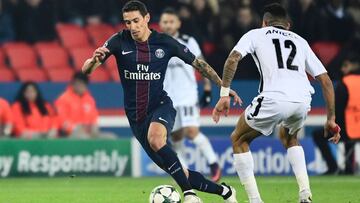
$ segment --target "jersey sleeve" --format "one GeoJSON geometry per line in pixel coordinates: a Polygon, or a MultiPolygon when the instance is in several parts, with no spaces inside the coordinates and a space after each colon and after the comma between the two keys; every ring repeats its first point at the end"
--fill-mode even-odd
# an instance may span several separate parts
{"type": "Polygon", "coordinates": [[[189,49],[189,48],[179,42],[171,37],[169,37],[169,42],[172,49],[172,56],[175,56],[179,58],[185,62],[186,63],[190,65],[191,65],[193,61],[194,61],[196,57],[195,56],[189,49]]]}
{"type": "Polygon", "coordinates": [[[322,74],[327,72],[325,68],[321,62],[317,57],[310,47],[307,42],[305,42],[306,44],[305,52],[306,57],[305,64],[305,68],[306,72],[312,76],[314,78],[322,74]]]}
{"type": "Polygon", "coordinates": [[[236,51],[240,53],[243,59],[247,54],[249,54],[253,53],[255,49],[253,39],[255,33],[254,31],[250,31],[248,32],[242,36],[238,42],[233,49],[233,51],[236,51]]]}
{"type": "Polygon", "coordinates": [[[112,36],[104,43],[103,47],[107,48],[108,50],[109,48],[110,53],[107,53],[103,59],[102,58],[101,63],[103,63],[117,50],[120,46],[119,38],[118,38],[121,33],[117,33],[112,36]]]}

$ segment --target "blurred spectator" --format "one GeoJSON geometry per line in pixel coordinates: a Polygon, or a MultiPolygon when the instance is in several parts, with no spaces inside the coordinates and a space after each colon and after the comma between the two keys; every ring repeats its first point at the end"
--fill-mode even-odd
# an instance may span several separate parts
{"type": "MultiPolygon", "coordinates": [[[[360,86],[360,57],[358,53],[350,53],[344,62],[342,69],[344,76],[341,82],[338,83],[335,91],[336,111],[336,121],[342,130],[341,129],[342,140],[345,144],[345,174],[354,174],[354,155],[355,141],[360,139],[360,97],[358,93],[360,86]]],[[[335,174],[340,172],[337,164],[331,152],[327,139],[323,137],[324,133],[323,129],[314,132],[313,137],[314,141],[319,148],[322,155],[327,163],[328,169],[324,174],[335,174]]]]}
{"type": "Polygon", "coordinates": [[[350,15],[351,15],[354,20],[355,24],[355,26],[357,37],[360,37],[360,1],[358,0],[350,0],[349,5],[348,11],[350,15]]]}
{"type": "Polygon", "coordinates": [[[291,18],[292,22],[292,30],[307,40],[310,43],[322,39],[322,36],[324,28],[323,24],[321,19],[320,10],[317,6],[314,0],[295,0],[289,2],[289,14],[291,18]]]}
{"type": "Polygon", "coordinates": [[[344,5],[342,0],[329,0],[327,4],[323,7],[321,12],[322,18],[322,23],[326,26],[322,30],[324,36],[321,40],[326,40],[340,42],[344,43],[354,35],[355,25],[351,15],[345,9],[344,5]]]}
{"type": "Polygon", "coordinates": [[[233,37],[235,40],[233,44],[237,42],[245,33],[252,29],[258,28],[260,25],[256,18],[256,14],[252,12],[251,8],[247,6],[243,6],[238,9],[234,20],[235,24],[233,24],[228,28],[228,32],[232,33],[233,37]]]}
{"type": "Polygon", "coordinates": [[[82,73],[78,72],[73,77],[72,81],[70,85],[62,95],[56,100],[55,105],[58,113],[62,134],[70,137],[77,138],[86,138],[97,137],[99,132],[97,120],[98,118],[98,111],[96,107],[96,104],[94,99],[88,90],[88,77],[82,73]]]}
{"type": "Polygon", "coordinates": [[[15,22],[17,38],[18,40],[27,42],[32,43],[40,41],[50,41],[56,39],[55,24],[55,15],[53,1],[47,0],[25,0],[19,2],[16,9],[15,14],[15,22]]]}
{"type": "Polygon", "coordinates": [[[9,103],[4,99],[0,98],[0,138],[5,137],[9,137],[11,133],[13,124],[12,115],[11,109],[9,103]]]}
{"type": "MultiPolygon", "coordinates": [[[[199,41],[201,37],[201,30],[197,24],[196,23],[195,18],[192,13],[193,12],[190,6],[186,5],[187,4],[182,4],[179,8],[178,12],[181,20],[182,24],[180,31],[182,33],[186,34],[190,34],[195,37],[197,41],[199,41]]],[[[199,43],[202,44],[202,42],[199,43]]]]}
{"type": "Polygon", "coordinates": [[[113,0],[75,0],[77,1],[71,0],[62,0],[56,2],[57,12],[58,10],[58,16],[59,20],[63,22],[74,23],[81,25],[90,24],[98,24],[104,22],[115,24],[120,22],[120,16],[121,5],[119,1],[113,0]]]}
{"type": "Polygon", "coordinates": [[[11,41],[15,39],[15,32],[13,26],[13,21],[11,13],[7,10],[6,9],[6,5],[4,2],[4,0],[0,0],[0,44],[2,44],[6,42],[11,41]]]}
{"type": "Polygon", "coordinates": [[[35,138],[51,137],[55,137],[57,133],[57,128],[56,117],[52,108],[50,104],[45,101],[42,96],[37,84],[32,82],[26,82],[21,86],[16,98],[15,102],[12,106],[12,110],[14,121],[14,133],[17,138],[24,138],[28,139],[35,138]]]}

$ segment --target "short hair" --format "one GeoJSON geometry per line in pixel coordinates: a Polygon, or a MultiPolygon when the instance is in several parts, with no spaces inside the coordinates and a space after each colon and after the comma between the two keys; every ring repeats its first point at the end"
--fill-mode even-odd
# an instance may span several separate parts
{"type": "Polygon", "coordinates": [[[264,7],[263,14],[263,20],[267,20],[271,22],[276,21],[286,21],[289,19],[288,16],[286,9],[281,5],[278,3],[274,3],[267,5],[264,7]]]}
{"type": "Polygon", "coordinates": [[[175,9],[171,7],[169,7],[165,8],[162,12],[161,15],[166,14],[175,15],[175,16],[179,17],[179,13],[175,9]]]}
{"type": "Polygon", "coordinates": [[[73,76],[72,81],[79,80],[85,83],[86,84],[90,83],[89,82],[89,79],[87,75],[79,71],[80,72],[76,72],[73,76]]]}
{"type": "Polygon", "coordinates": [[[139,11],[140,13],[143,17],[148,14],[148,12],[147,8],[144,3],[140,2],[142,1],[134,0],[132,0],[128,2],[123,6],[122,11],[122,13],[134,11],[139,11]]]}

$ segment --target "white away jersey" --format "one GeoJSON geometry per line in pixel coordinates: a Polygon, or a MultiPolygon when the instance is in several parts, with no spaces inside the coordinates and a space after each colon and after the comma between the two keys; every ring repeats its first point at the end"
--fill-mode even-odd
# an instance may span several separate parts
{"type": "MultiPolygon", "coordinates": [[[[192,105],[196,104],[198,101],[198,89],[197,82],[195,76],[195,71],[193,67],[187,64],[176,56],[170,59],[166,73],[164,83],[164,89],[172,100],[175,107],[177,106],[192,105]]],[[[175,39],[179,42],[184,45],[197,57],[202,56],[200,48],[198,44],[194,38],[183,34],[181,34],[175,39]]]]}
{"type": "Polygon", "coordinates": [[[247,54],[251,54],[258,68],[261,78],[259,90],[260,95],[278,100],[296,102],[307,102],[311,101],[311,95],[315,92],[309,81],[306,72],[315,78],[317,76],[326,72],[325,68],[313,52],[307,42],[307,41],[295,33],[274,27],[263,27],[265,28],[254,29],[245,34],[239,41],[233,50],[238,51],[244,58],[247,54]]]}

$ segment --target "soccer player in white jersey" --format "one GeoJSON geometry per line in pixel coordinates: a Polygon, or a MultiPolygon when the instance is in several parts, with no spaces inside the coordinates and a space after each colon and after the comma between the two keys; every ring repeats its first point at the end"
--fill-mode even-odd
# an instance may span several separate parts
{"type": "Polygon", "coordinates": [[[280,138],[282,143],[287,150],[287,156],[297,180],[299,188],[299,202],[304,203],[311,202],[312,195],[310,188],[303,149],[297,139],[297,133],[302,126],[310,109],[311,95],[315,92],[307,77],[307,73],[316,79],[321,85],[327,109],[327,120],[324,126],[326,136],[330,135],[329,140],[337,144],[340,138],[339,128],[335,121],[335,110],[333,85],[324,67],[315,55],[304,38],[288,30],[290,26],[286,10],[280,4],[272,4],[265,7],[263,17],[262,28],[251,30],[242,37],[230,54],[224,66],[222,87],[220,93],[220,98],[213,112],[213,120],[218,123],[221,113],[227,115],[230,107],[229,88],[239,61],[248,54],[251,54],[259,70],[261,78],[259,93],[241,116],[231,136],[234,154],[234,165],[241,182],[244,186],[250,202],[255,203],[263,202],[260,196],[254,176],[254,162],[249,147],[250,142],[261,134],[270,135],[276,125],[280,123],[280,138]]]}
{"type": "MultiPolygon", "coordinates": [[[[186,166],[185,153],[184,136],[191,140],[204,156],[209,164],[212,178],[213,181],[217,182],[221,176],[221,172],[216,155],[207,137],[203,133],[199,131],[199,127],[200,111],[198,103],[198,88],[194,68],[186,64],[180,58],[174,57],[169,61],[164,83],[164,89],[168,94],[172,100],[177,113],[171,138],[174,150],[176,151],[182,164],[186,166]]],[[[162,31],[170,35],[183,44],[197,57],[201,57],[202,55],[199,45],[194,38],[184,34],[179,33],[181,22],[175,10],[171,8],[167,8],[162,13],[159,24],[162,31]]],[[[208,79],[204,78],[204,94],[200,101],[201,106],[207,106],[211,100],[211,84],[208,79]]]]}

